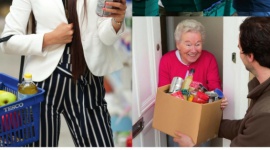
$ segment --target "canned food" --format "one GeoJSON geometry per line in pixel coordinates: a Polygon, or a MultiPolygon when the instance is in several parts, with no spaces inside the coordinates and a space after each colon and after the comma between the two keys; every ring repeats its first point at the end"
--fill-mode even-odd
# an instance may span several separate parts
{"type": "Polygon", "coordinates": [[[181,92],[182,91],[176,91],[178,92],[171,93],[171,95],[177,98],[181,98],[179,99],[184,100],[184,98],[181,92]]]}
{"type": "Polygon", "coordinates": [[[208,103],[209,97],[208,95],[202,92],[198,91],[197,94],[196,98],[193,99],[193,102],[199,103],[203,104],[208,103]]]}
{"type": "Polygon", "coordinates": [[[173,93],[177,91],[180,91],[181,89],[181,87],[183,80],[181,77],[174,77],[172,81],[170,86],[169,93],[173,93]]]}
{"type": "Polygon", "coordinates": [[[212,102],[213,102],[218,99],[218,94],[212,91],[208,91],[204,93],[207,94],[209,97],[209,103],[212,102]]]}
{"type": "Polygon", "coordinates": [[[99,0],[97,1],[96,14],[99,16],[105,17],[110,15],[111,13],[103,11],[103,8],[113,8],[115,7],[107,6],[106,7],[106,2],[121,2],[121,0],[99,0]]]}
{"type": "Polygon", "coordinates": [[[192,81],[189,88],[189,91],[198,91],[200,89],[200,85],[202,85],[202,83],[196,81],[192,81]]]}
{"type": "Polygon", "coordinates": [[[218,96],[219,99],[222,99],[224,97],[223,93],[220,89],[216,88],[214,91],[218,96]]]}
{"type": "Polygon", "coordinates": [[[202,84],[199,84],[199,91],[204,92],[208,91],[207,90],[202,84]]]}
{"type": "Polygon", "coordinates": [[[209,97],[208,95],[202,92],[198,91],[197,94],[197,96],[205,101],[208,101],[209,97]]]}

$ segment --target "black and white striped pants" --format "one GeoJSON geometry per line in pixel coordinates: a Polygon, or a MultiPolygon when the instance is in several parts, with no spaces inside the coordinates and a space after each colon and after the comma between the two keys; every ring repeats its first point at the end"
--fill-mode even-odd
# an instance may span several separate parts
{"type": "Polygon", "coordinates": [[[89,72],[82,76],[75,85],[72,78],[66,70],[65,65],[59,65],[50,77],[44,81],[36,83],[38,87],[45,89],[45,100],[41,103],[40,122],[40,134],[39,141],[30,145],[32,146],[47,147],[58,146],[60,130],[60,114],[62,113],[67,123],[74,142],[75,146],[110,147],[114,146],[113,139],[113,134],[111,128],[110,116],[107,108],[107,104],[104,98],[105,94],[105,90],[103,86],[103,77],[99,77],[95,76],[89,72]]]}

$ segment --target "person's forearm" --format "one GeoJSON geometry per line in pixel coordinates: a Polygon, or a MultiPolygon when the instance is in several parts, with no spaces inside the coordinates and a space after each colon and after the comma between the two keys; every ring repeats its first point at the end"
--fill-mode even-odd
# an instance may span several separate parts
{"type": "Polygon", "coordinates": [[[239,128],[240,125],[242,120],[233,120],[223,119],[220,124],[220,127],[218,137],[223,138],[229,139],[231,140],[237,136],[239,128]]]}
{"type": "Polygon", "coordinates": [[[52,45],[54,40],[53,39],[53,33],[51,32],[47,32],[49,33],[45,33],[44,35],[42,48],[44,48],[49,45],[52,45]]]}

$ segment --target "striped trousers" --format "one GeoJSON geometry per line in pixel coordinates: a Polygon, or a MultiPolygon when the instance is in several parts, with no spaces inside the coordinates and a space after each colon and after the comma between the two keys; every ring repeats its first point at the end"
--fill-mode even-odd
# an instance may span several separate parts
{"type": "Polygon", "coordinates": [[[113,139],[113,134],[111,128],[110,116],[107,108],[107,104],[104,98],[105,94],[105,90],[103,86],[103,77],[99,77],[95,76],[89,71],[75,83],[73,82],[72,77],[69,72],[70,64],[60,64],[49,78],[42,82],[38,82],[37,86],[45,90],[45,100],[41,103],[40,122],[40,134],[39,141],[38,141],[28,146],[51,147],[58,146],[61,120],[60,114],[63,114],[73,139],[75,146],[79,147],[110,147],[114,146],[113,139]]]}

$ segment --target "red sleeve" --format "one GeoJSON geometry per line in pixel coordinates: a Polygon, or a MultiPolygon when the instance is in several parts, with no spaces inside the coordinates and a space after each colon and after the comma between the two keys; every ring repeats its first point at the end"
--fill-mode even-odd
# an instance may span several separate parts
{"type": "Polygon", "coordinates": [[[168,63],[170,62],[167,62],[171,60],[167,59],[166,55],[165,55],[161,58],[159,66],[159,72],[158,87],[160,87],[171,83],[170,78],[169,69],[168,65],[169,67],[168,63]]]}
{"type": "Polygon", "coordinates": [[[211,57],[207,73],[207,84],[208,90],[211,90],[209,91],[216,89],[214,88],[218,88],[222,90],[221,87],[221,83],[219,75],[219,71],[217,62],[214,56],[212,54],[212,59],[211,57]]]}

